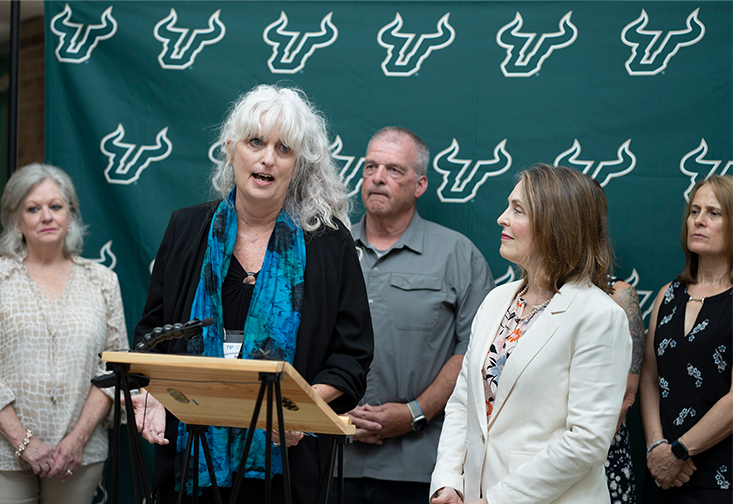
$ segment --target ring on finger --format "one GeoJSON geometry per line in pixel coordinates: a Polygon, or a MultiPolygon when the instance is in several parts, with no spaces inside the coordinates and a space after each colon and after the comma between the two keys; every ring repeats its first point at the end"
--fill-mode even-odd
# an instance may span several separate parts
{"type": "Polygon", "coordinates": [[[661,487],[661,485],[658,480],[654,479],[656,480],[654,480],[656,485],[659,487],[661,487]]]}
{"type": "Polygon", "coordinates": [[[69,476],[73,476],[74,474],[74,472],[67,468],[67,470],[66,471],[69,476]]]}

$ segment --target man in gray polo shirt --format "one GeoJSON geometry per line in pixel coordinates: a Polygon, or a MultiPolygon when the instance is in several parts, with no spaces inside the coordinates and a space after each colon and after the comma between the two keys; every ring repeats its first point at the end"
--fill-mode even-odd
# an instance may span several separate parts
{"type": "Polygon", "coordinates": [[[434,466],[445,405],[454,387],[468,343],[472,321],[478,307],[494,284],[487,262],[471,241],[461,234],[421,218],[416,211],[416,201],[427,189],[428,148],[418,136],[404,128],[388,127],[376,133],[370,141],[363,170],[362,198],[367,214],[352,229],[367,287],[374,328],[374,357],[368,377],[366,394],[360,406],[350,413],[357,428],[354,445],[347,445],[345,456],[345,500],[346,504],[411,503],[425,504],[428,500],[430,476],[434,466]]]}

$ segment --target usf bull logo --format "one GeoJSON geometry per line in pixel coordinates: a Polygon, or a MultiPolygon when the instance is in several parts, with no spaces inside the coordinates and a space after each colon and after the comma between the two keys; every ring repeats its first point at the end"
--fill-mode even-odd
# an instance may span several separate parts
{"type": "Polygon", "coordinates": [[[704,180],[717,173],[719,175],[726,175],[731,167],[733,167],[733,160],[729,160],[720,172],[717,171],[722,164],[722,160],[710,160],[704,159],[708,151],[708,146],[704,138],[698,147],[687,153],[680,161],[680,169],[682,173],[690,177],[690,183],[683,194],[686,201],[689,201],[689,194],[700,176],[704,180]]]}
{"type": "Polygon", "coordinates": [[[698,18],[699,9],[695,9],[688,17],[686,21],[687,28],[682,30],[669,31],[658,46],[663,30],[645,30],[649,18],[645,10],[641,11],[640,17],[625,26],[621,34],[621,39],[624,44],[632,48],[632,54],[625,64],[628,74],[634,76],[642,76],[655,75],[665,70],[670,60],[681,48],[695,44],[701,40],[705,33],[705,28],[698,18]]]}
{"type": "Polygon", "coordinates": [[[111,184],[129,185],[138,180],[143,172],[151,163],[167,158],[172,153],[172,144],[167,137],[168,127],[163,128],[156,136],[154,145],[144,145],[139,147],[134,144],[121,142],[125,135],[125,129],[120,123],[116,130],[102,138],[100,145],[100,150],[109,160],[104,172],[106,180],[111,184]]]}
{"type": "Polygon", "coordinates": [[[514,281],[516,276],[514,269],[509,265],[505,274],[495,279],[496,286],[510,283],[514,281]]]}
{"type": "Polygon", "coordinates": [[[642,313],[642,319],[647,318],[653,309],[653,302],[654,298],[652,296],[654,292],[653,290],[644,290],[637,287],[640,279],[639,273],[633,267],[631,276],[625,279],[624,281],[636,289],[639,299],[639,306],[642,313]],[[646,303],[650,301],[651,301],[647,307],[646,303]]]}
{"type": "Polygon", "coordinates": [[[156,39],[163,43],[163,49],[157,58],[161,67],[165,69],[181,70],[189,67],[193,64],[196,57],[204,48],[204,46],[217,43],[225,36],[226,30],[225,26],[220,19],[220,9],[210,16],[208,23],[208,28],[191,30],[187,28],[175,27],[178,17],[175,9],[171,9],[170,14],[155,25],[153,34],[156,39]]]}
{"type": "Polygon", "coordinates": [[[459,145],[454,137],[450,146],[436,155],[433,162],[434,169],[443,176],[443,180],[437,191],[438,197],[442,202],[451,203],[464,203],[474,198],[480,188],[486,181],[490,177],[501,175],[511,167],[513,157],[505,150],[506,138],[497,144],[494,150],[494,158],[489,160],[478,160],[474,164],[472,160],[458,159],[459,145]]]}
{"type": "Polygon", "coordinates": [[[364,157],[360,157],[354,164],[356,157],[343,155],[341,153],[343,146],[343,141],[338,135],[330,148],[332,152],[331,156],[336,162],[339,167],[339,175],[340,179],[348,189],[348,197],[352,197],[359,194],[363,180],[362,177],[362,171],[365,159],[364,157]]]}
{"type": "Polygon", "coordinates": [[[636,158],[629,148],[631,139],[629,139],[620,146],[617,151],[617,159],[610,161],[602,161],[598,163],[592,160],[586,161],[578,159],[581,151],[580,143],[575,139],[572,147],[558,155],[553,164],[569,167],[576,169],[596,180],[600,183],[601,187],[605,187],[610,181],[613,178],[621,177],[629,173],[634,169],[636,162],[636,158]],[[591,173],[591,169],[595,163],[595,168],[591,173]]]}
{"type": "Polygon", "coordinates": [[[332,12],[328,13],[321,21],[319,32],[308,32],[303,35],[299,32],[285,30],[288,24],[288,18],[283,10],[279,19],[266,27],[263,33],[263,40],[274,49],[267,63],[271,72],[278,74],[295,74],[304,68],[307,61],[317,49],[329,46],[335,42],[338,36],[338,30],[331,20],[332,12]]]}
{"type": "Polygon", "coordinates": [[[99,258],[93,259],[91,260],[105,266],[111,270],[115,268],[117,261],[116,255],[112,251],[111,249],[113,241],[109,240],[104,244],[100,250],[100,254],[99,258]]]}
{"type": "Polygon", "coordinates": [[[58,61],[65,63],[81,63],[89,60],[94,49],[100,41],[111,38],[117,32],[117,23],[112,14],[112,6],[108,7],[102,14],[100,24],[86,26],[82,24],[70,22],[72,11],[67,2],[62,12],[53,17],[50,23],[50,29],[59,39],[55,52],[58,61]]]}
{"type": "Polygon", "coordinates": [[[560,31],[552,33],[543,33],[535,43],[536,33],[522,33],[523,19],[518,11],[513,21],[503,27],[497,32],[496,39],[498,45],[506,48],[507,56],[501,64],[501,70],[506,77],[529,77],[539,72],[545,60],[550,57],[554,50],[564,48],[570,45],[576,40],[578,31],[570,20],[573,11],[569,11],[561,19],[559,23],[560,31]]]}
{"type": "Polygon", "coordinates": [[[401,15],[396,12],[395,20],[381,28],[377,36],[378,44],[387,49],[387,56],[380,66],[386,76],[408,77],[419,71],[423,62],[433,51],[442,49],[450,45],[455,37],[455,31],[448,21],[450,13],[446,13],[437,23],[437,32],[430,34],[423,34],[415,41],[416,33],[401,33],[403,22],[401,15]]]}
{"type": "Polygon", "coordinates": [[[226,151],[225,142],[217,142],[211,145],[208,151],[208,159],[215,165],[219,163],[219,155],[226,157],[226,151]]]}

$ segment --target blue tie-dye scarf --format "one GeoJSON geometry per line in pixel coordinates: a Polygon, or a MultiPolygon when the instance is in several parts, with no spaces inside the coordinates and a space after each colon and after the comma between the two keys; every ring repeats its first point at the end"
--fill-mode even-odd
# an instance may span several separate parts
{"type": "MultiPolygon", "coordinates": [[[[303,229],[283,210],[279,215],[269,241],[261,270],[257,278],[244,327],[242,358],[260,359],[264,355],[271,360],[283,360],[292,364],[294,357],[303,301],[303,281],[306,259],[303,229]]],[[[195,355],[223,356],[223,314],[221,296],[221,288],[228,270],[237,234],[237,216],[235,208],[236,187],[218,207],[212,221],[200,278],[191,312],[191,318],[214,318],[214,324],[204,328],[203,337],[188,342],[188,352],[195,355]]],[[[216,427],[210,426],[205,435],[211,451],[217,485],[224,487],[232,487],[234,471],[238,470],[245,442],[247,429],[216,427]]],[[[245,470],[244,477],[265,479],[265,431],[258,429],[254,435],[245,470]]],[[[180,423],[178,430],[176,464],[176,490],[180,481],[181,467],[188,437],[185,424],[180,423]]],[[[212,486],[201,447],[198,475],[199,487],[212,486]]],[[[270,448],[272,452],[272,474],[282,474],[281,450],[270,448]]],[[[192,474],[194,457],[190,457],[186,483],[187,493],[191,495],[193,487],[192,474]]]]}

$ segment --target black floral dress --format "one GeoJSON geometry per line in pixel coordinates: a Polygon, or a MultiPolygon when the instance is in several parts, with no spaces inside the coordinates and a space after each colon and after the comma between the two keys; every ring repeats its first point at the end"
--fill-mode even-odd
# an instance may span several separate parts
{"type": "Polygon", "coordinates": [[[605,469],[608,486],[612,504],[617,504],[636,503],[636,486],[632,462],[629,431],[624,421],[613,439],[605,464],[605,469]]]}
{"type": "MultiPolygon", "coordinates": [[[[721,397],[731,390],[731,366],[733,362],[733,288],[717,295],[705,298],[699,313],[690,332],[684,335],[684,322],[686,306],[690,297],[685,286],[676,280],[668,288],[659,309],[654,344],[658,370],[660,414],[664,437],[671,443],[680,437],[699,421],[721,397]]],[[[670,503],[680,502],[675,494],[689,494],[699,489],[699,503],[714,503],[733,502],[732,475],[733,437],[729,437],[692,458],[697,468],[688,484],[678,489],[663,490],[652,484],[645,484],[644,502],[659,502],[670,503]]],[[[651,482],[651,477],[647,472],[647,480],[651,482]]]]}
{"type": "MultiPolygon", "coordinates": [[[[610,446],[606,461],[604,466],[610,495],[612,504],[636,504],[636,485],[632,461],[629,431],[624,421],[615,435],[610,446]]],[[[615,275],[608,278],[608,285],[612,287],[618,279],[615,275]]]]}

